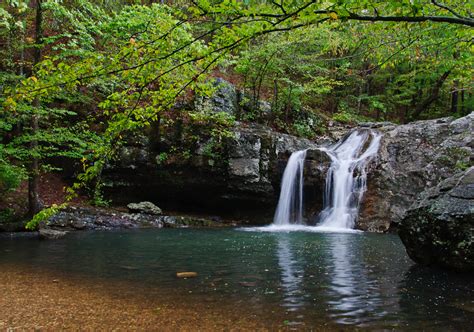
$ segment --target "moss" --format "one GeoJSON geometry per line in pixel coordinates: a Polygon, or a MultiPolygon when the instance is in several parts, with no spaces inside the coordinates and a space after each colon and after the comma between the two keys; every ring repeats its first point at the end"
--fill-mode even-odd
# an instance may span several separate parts
{"type": "Polygon", "coordinates": [[[463,161],[457,161],[455,165],[456,169],[463,171],[464,171],[471,167],[472,165],[472,163],[470,163],[463,161]]]}

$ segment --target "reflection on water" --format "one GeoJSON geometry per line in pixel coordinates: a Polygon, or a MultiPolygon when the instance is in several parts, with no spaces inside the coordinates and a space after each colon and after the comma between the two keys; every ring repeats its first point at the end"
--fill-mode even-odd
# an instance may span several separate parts
{"type": "Polygon", "coordinates": [[[330,299],[328,303],[331,315],[338,323],[345,324],[353,324],[361,326],[368,321],[383,318],[387,312],[380,306],[381,296],[381,290],[376,279],[370,274],[365,265],[363,259],[364,251],[346,234],[334,234],[331,242],[328,258],[329,258],[328,267],[330,282],[330,286],[328,290],[330,299]]]}
{"type": "Polygon", "coordinates": [[[355,265],[351,254],[347,237],[342,236],[338,236],[337,240],[332,242],[330,253],[329,271],[330,285],[329,289],[332,300],[327,301],[331,308],[332,314],[340,323],[354,323],[353,317],[365,312],[370,303],[366,303],[363,300],[364,295],[369,293],[364,289],[368,283],[367,277],[363,271],[359,271],[359,267],[355,265]],[[356,277],[356,271],[358,274],[356,277]]]}
{"type": "Polygon", "coordinates": [[[319,292],[318,297],[314,299],[335,322],[346,325],[366,326],[368,323],[383,319],[388,323],[387,313],[398,311],[398,300],[395,287],[380,283],[369,262],[364,260],[368,247],[359,245],[359,241],[354,241],[359,234],[329,234],[324,238],[320,238],[322,255],[318,255],[321,259],[312,262],[306,260],[304,249],[298,251],[299,245],[291,234],[280,233],[274,235],[277,237],[276,254],[280,271],[281,287],[284,293],[281,305],[289,311],[297,311],[304,312],[305,308],[311,305],[307,295],[319,292]],[[316,263],[319,266],[317,279],[310,271],[316,263]],[[390,307],[384,304],[390,302],[390,307]]]}
{"type": "Polygon", "coordinates": [[[304,276],[303,262],[300,262],[305,258],[301,256],[299,260],[296,259],[297,256],[292,252],[292,248],[290,246],[290,239],[288,234],[282,234],[278,237],[277,250],[278,263],[281,273],[281,285],[284,291],[284,299],[282,305],[292,311],[296,311],[305,305],[304,294],[302,287],[304,276]]]}
{"type": "Polygon", "coordinates": [[[125,282],[130,284],[130,297],[138,287],[151,295],[159,291],[172,296],[192,297],[198,303],[210,303],[233,310],[245,310],[253,313],[273,327],[275,321],[307,329],[330,326],[334,328],[351,326],[381,330],[402,329],[432,330],[436,328],[472,330],[474,326],[474,279],[437,271],[413,268],[398,237],[363,233],[349,234],[301,232],[247,232],[235,230],[220,230],[165,229],[159,230],[82,233],[69,234],[66,238],[55,241],[40,241],[28,239],[11,240],[0,237],[0,272],[3,264],[18,264],[72,276],[80,275],[83,280],[88,278],[93,282],[125,282]],[[199,277],[187,280],[178,279],[174,276],[180,271],[196,271],[199,277]]]}

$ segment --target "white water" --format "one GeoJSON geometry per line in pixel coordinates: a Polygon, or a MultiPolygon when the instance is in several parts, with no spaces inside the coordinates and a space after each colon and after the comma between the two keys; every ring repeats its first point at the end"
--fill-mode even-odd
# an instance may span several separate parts
{"type": "Polygon", "coordinates": [[[354,228],[358,215],[360,203],[366,190],[367,166],[371,159],[377,154],[381,138],[380,134],[367,130],[354,131],[343,140],[329,148],[320,148],[330,156],[332,162],[326,178],[326,185],[324,197],[324,208],[318,216],[318,226],[305,226],[303,222],[303,176],[304,160],[306,156],[306,150],[294,152],[291,156],[285,169],[283,177],[279,201],[272,225],[260,229],[264,231],[284,231],[347,232],[355,232],[354,228]]]}
{"type": "Polygon", "coordinates": [[[300,225],[303,224],[303,218],[302,214],[303,208],[303,172],[304,162],[306,155],[306,150],[293,152],[289,159],[283,175],[280,195],[278,205],[275,213],[273,225],[281,225],[296,224],[300,225]]]}
{"type": "Polygon", "coordinates": [[[331,166],[326,177],[326,186],[324,198],[324,210],[319,214],[320,227],[344,229],[352,229],[355,225],[358,215],[360,203],[366,190],[367,172],[366,167],[372,158],[377,154],[381,137],[381,135],[371,131],[365,130],[352,132],[346,139],[327,150],[326,151],[332,160],[331,166]]]}

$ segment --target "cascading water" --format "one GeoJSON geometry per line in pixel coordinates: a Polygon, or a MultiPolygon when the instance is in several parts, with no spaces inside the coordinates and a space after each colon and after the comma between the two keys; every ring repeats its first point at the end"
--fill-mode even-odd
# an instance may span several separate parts
{"type": "Polygon", "coordinates": [[[367,173],[366,166],[372,158],[378,151],[381,135],[372,131],[366,130],[361,131],[354,131],[344,140],[330,148],[325,150],[330,157],[332,162],[326,178],[326,186],[324,198],[324,209],[319,215],[319,226],[325,228],[348,229],[352,229],[358,216],[359,206],[366,188],[367,173]]]}
{"type": "Polygon", "coordinates": [[[283,175],[280,195],[278,204],[274,218],[273,224],[280,226],[292,224],[303,224],[303,174],[304,161],[306,156],[306,150],[297,151],[292,154],[289,159],[283,175]]]}
{"type": "Polygon", "coordinates": [[[318,227],[305,227],[303,221],[303,172],[306,150],[294,152],[290,157],[284,172],[279,200],[272,226],[268,230],[279,228],[287,229],[291,228],[298,229],[304,226],[306,230],[323,231],[339,231],[350,230],[354,227],[358,214],[360,203],[366,190],[367,171],[366,167],[372,158],[376,155],[380,143],[381,135],[370,130],[355,130],[343,140],[329,148],[320,148],[327,153],[332,161],[326,179],[326,185],[324,197],[324,208],[318,216],[318,227]]]}

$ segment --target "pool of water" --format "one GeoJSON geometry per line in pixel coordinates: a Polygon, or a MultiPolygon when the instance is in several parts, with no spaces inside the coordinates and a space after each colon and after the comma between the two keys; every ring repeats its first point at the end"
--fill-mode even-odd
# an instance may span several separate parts
{"type": "Polygon", "coordinates": [[[320,326],[324,321],[333,326],[383,329],[398,328],[423,329],[427,330],[444,328],[470,330],[474,329],[474,280],[473,276],[420,268],[414,265],[407,256],[398,236],[361,233],[272,232],[246,229],[160,229],[104,232],[80,232],[68,234],[66,238],[54,241],[42,241],[24,238],[0,238],[0,265],[22,265],[95,282],[119,282],[133,288],[150,291],[150,296],[157,296],[151,290],[158,289],[162,292],[180,297],[191,293],[194,301],[226,306],[231,310],[256,313],[262,320],[281,321],[290,326],[320,326]],[[177,279],[176,272],[197,271],[198,277],[190,279],[177,279]]]}

